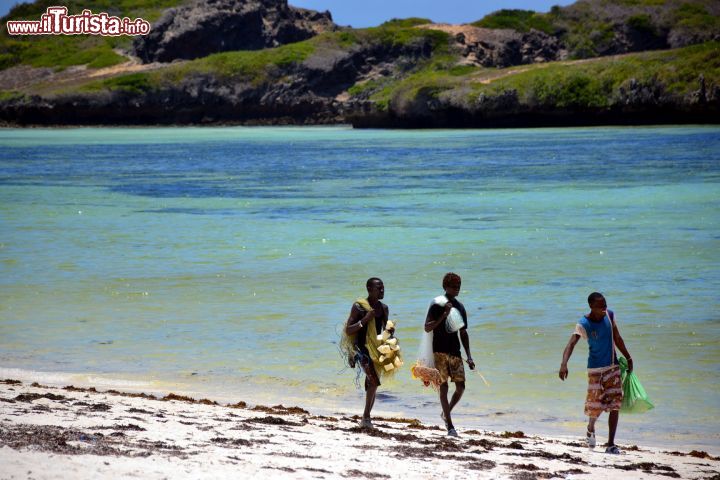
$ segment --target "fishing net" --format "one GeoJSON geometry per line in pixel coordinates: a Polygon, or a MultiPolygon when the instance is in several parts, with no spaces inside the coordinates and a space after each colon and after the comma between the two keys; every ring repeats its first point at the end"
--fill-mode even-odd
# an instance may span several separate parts
{"type": "MultiPolygon", "coordinates": [[[[432,386],[433,389],[437,390],[442,382],[439,370],[435,369],[433,347],[433,331],[425,332],[424,327],[419,344],[416,364],[411,367],[411,374],[412,378],[421,380],[425,386],[432,386]]],[[[436,303],[437,300],[447,302],[446,296],[435,297],[432,303],[436,303]]]]}
{"type": "MultiPolygon", "coordinates": [[[[393,375],[396,369],[400,368],[403,364],[402,357],[398,340],[389,330],[394,328],[394,322],[388,321],[385,329],[382,333],[378,334],[374,320],[369,322],[365,342],[369,356],[373,363],[376,371],[380,377],[389,377],[393,375]]],[[[344,327],[341,335],[340,348],[341,352],[351,367],[355,366],[354,357],[357,352],[356,339],[356,334],[351,335],[347,334],[344,327]]],[[[373,310],[366,299],[362,298],[358,298],[356,302],[361,308],[368,312],[373,310]]]]}

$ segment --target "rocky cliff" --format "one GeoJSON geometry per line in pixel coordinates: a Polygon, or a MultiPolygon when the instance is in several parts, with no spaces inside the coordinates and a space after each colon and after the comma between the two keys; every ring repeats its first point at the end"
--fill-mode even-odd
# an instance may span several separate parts
{"type": "Polygon", "coordinates": [[[509,29],[489,29],[466,25],[425,24],[417,27],[442,31],[449,33],[454,47],[462,57],[460,64],[502,68],[517,65],[563,60],[568,57],[568,53],[558,38],[538,30],[531,30],[527,32],[520,32],[509,29]]]}
{"type": "Polygon", "coordinates": [[[135,55],[145,62],[170,62],[177,59],[193,59],[224,51],[264,49],[305,40],[319,33],[336,29],[329,12],[320,13],[288,6],[287,0],[195,0],[187,4],[167,10],[153,26],[149,35],[136,37],[133,46],[135,55]]]}

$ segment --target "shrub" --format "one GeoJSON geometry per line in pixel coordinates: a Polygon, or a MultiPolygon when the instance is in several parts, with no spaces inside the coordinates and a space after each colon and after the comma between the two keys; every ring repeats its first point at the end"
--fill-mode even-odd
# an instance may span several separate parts
{"type": "Polygon", "coordinates": [[[655,35],[655,28],[649,15],[645,14],[639,14],[629,17],[626,21],[626,25],[632,29],[636,30],[636,31],[655,35]]]}
{"type": "Polygon", "coordinates": [[[720,28],[720,18],[709,13],[702,5],[685,3],[673,11],[673,17],[676,25],[691,29],[715,29],[720,28]]]}
{"type": "Polygon", "coordinates": [[[398,47],[402,47],[410,45],[417,42],[427,41],[431,41],[434,50],[439,47],[448,45],[449,36],[446,32],[428,29],[404,28],[381,26],[362,30],[363,36],[371,42],[379,42],[387,46],[398,47]]]}
{"type": "Polygon", "coordinates": [[[103,86],[111,90],[121,90],[136,93],[142,93],[151,89],[151,84],[148,75],[144,73],[136,73],[132,74],[112,78],[102,81],[102,86],[103,86]]]}
{"type": "Polygon", "coordinates": [[[463,76],[468,74],[479,70],[479,67],[472,65],[460,65],[452,67],[448,70],[449,74],[453,76],[463,76]]]}
{"type": "Polygon", "coordinates": [[[510,9],[503,9],[490,14],[478,21],[473,23],[472,25],[483,28],[500,29],[512,29],[521,32],[527,32],[531,29],[539,30],[549,34],[554,34],[557,29],[545,15],[528,10],[510,9]]]}
{"type": "Polygon", "coordinates": [[[5,102],[22,99],[25,95],[23,93],[13,90],[0,90],[0,102],[5,102]]]}
{"type": "Polygon", "coordinates": [[[418,25],[429,24],[433,23],[430,19],[415,17],[403,19],[398,19],[394,18],[381,24],[381,27],[411,28],[418,25]]]}

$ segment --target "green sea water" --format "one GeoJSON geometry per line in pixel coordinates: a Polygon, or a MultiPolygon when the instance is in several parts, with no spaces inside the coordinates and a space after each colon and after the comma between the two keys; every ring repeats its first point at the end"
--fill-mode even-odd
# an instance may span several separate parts
{"type": "MultiPolygon", "coordinates": [[[[408,363],[414,360],[428,303],[441,292],[441,278],[448,270],[461,274],[473,356],[490,387],[468,370],[468,388],[455,414],[457,427],[582,436],[587,348],[582,340],[575,349],[566,383],[556,377],[563,349],[593,290],[604,292],[635,362],[636,372],[657,408],[643,415],[621,417],[618,441],[720,451],[720,314],[720,128],[696,127],[491,130],[381,131],[341,128],[207,128],[0,130],[0,377],[25,377],[48,383],[84,383],[150,391],[180,391],[224,401],[299,404],[321,413],[360,412],[364,396],[337,351],[339,332],[354,299],[365,294],[365,279],[377,275],[385,281],[387,303],[408,363]]],[[[439,406],[434,392],[419,386],[406,369],[382,389],[375,410],[438,423],[439,406]]]]}

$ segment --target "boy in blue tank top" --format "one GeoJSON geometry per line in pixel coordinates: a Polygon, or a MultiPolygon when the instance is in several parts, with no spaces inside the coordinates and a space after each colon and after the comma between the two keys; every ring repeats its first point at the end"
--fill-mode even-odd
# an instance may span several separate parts
{"type": "Polygon", "coordinates": [[[588,298],[590,312],[579,320],[564,351],[559,373],[560,379],[564,381],[568,375],[567,363],[580,337],[587,339],[589,348],[588,365],[588,388],[585,405],[585,413],[589,418],[587,433],[587,443],[590,448],[595,447],[595,422],[603,411],[609,412],[609,432],[606,453],[617,454],[622,453],[614,442],[619,416],[619,411],[623,396],[619,365],[615,351],[616,345],[628,360],[628,372],[633,371],[633,362],[621,336],[612,311],[608,311],[606,301],[603,295],[594,291],[588,298]]]}

